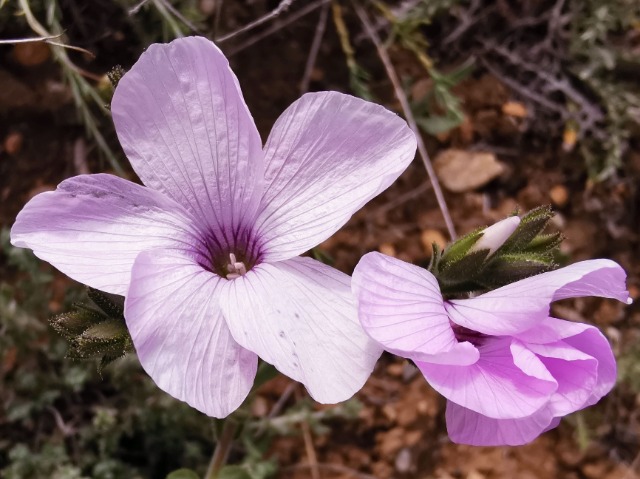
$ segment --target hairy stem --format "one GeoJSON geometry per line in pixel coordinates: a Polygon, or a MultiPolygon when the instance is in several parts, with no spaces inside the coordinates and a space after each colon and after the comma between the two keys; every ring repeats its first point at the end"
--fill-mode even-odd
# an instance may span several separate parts
{"type": "Polygon", "coordinates": [[[217,479],[220,471],[225,465],[233,443],[233,438],[235,434],[237,425],[234,420],[228,419],[224,421],[223,429],[217,443],[204,479],[217,479]]]}

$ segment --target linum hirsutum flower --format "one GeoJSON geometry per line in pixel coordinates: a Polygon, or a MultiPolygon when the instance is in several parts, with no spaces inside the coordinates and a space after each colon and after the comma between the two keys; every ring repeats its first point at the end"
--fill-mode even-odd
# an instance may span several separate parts
{"type": "Polygon", "coordinates": [[[362,258],[353,274],[352,287],[357,297],[360,321],[369,335],[391,353],[413,360],[432,387],[447,398],[446,418],[449,435],[454,442],[476,445],[520,445],[531,441],[543,432],[555,427],[563,416],[593,404],[612,389],[616,377],[616,365],[610,346],[604,336],[593,326],[550,317],[550,303],[557,300],[586,296],[598,296],[628,301],[624,270],[613,261],[601,259],[581,262],[514,282],[469,299],[444,300],[436,277],[427,270],[378,253],[369,253],[362,258]]]}
{"type": "Polygon", "coordinates": [[[416,140],[403,119],[377,105],[337,92],[308,93],[290,106],[277,121],[264,148],[235,77],[221,51],[205,38],[189,37],[164,45],[152,45],[117,85],[111,109],[120,143],[145,187],[107,174],[83,175],[66,180],[56,190],[35,196],[20,213],[10,235],[13,245],[28,248],[72,278],[100,290],[126,296],[125,316],[141,365],[163,390],[211,416],[224,417],[237,408],[248,394],[256,372],[258,355],[292,378],[303,383],[316,401],[330,403],[348,399],[363,385],[382,350],[360,328],[348,276],[310,258],[297,257],[333,234],[365,203],[389,186],[414,158],[416,140]]]}

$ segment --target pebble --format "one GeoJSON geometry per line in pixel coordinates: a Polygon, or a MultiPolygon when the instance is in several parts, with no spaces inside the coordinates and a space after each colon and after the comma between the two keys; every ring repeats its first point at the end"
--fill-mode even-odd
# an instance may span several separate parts
{"type": "Polygon", "coordinates": [[[504,173],[505,167],[496,157],[493,153],[485,152],[476,152],[454,149],[449,149],[439,153],[434,162],[434,167],[439,178],[446,189],[455,193],[460,193],[474,190],[480,188],[499,176],[504,173]]]}
{"type": "Polygon", "coordinates": [[[559,207],[563,207],[567,204],[569,197],[569,193],[567,189],[564,185],[555,185],[549,190],[549,195],[553,204],[559,207]]]}
{"type": "Polygon", "coordinates": [[[379,252],[388,256],[396,257],[396,249],[393,244],[389,243],[383,243],[379,245],[379,252]]]}
{"type": "Polygon", "coordinates": [[[431,256],[433,250],[432,248],[432,244],[435,243],[443,250],[447,243],[445,236],[438,230],[429,229],[422,232],[420,236],[420,239],[425,252],[429,256],[431,256]]]}
{"type": "Polygon", "coordinates": [[[502,112],[506,115],[519,118],[523,118],[527,116],[528,112],[525,106],[521,103],[513,101],[509,101],[502,105],[502,112]]]}
{"type": "Polygon", "coordinates": [[[20,152],[22,148],[23,144],[23,139],[24,141],[23,135],[17,132],[10,132],[5,138],[3,145],[5,152],[10,155],[14,155],[20,152]]]}

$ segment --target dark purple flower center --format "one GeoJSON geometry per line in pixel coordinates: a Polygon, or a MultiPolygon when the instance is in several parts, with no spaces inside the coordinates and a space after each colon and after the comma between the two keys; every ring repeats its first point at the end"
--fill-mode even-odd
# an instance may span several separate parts
{"type": "Polygon", "coordinates": [[[222,231],[209,231],[203,238],[203,244],[199,251],[202,257],[200,263],[203,268],[227,279],[234,279],[245,274],[256,265],[262,262],[263,255],[260,243],[249,228],[242,228],[235,232],[229,233],[222,231]]]}
{"type": "Polygon", "coordinates": [[[472,344],[477,347],[483,344],[485,338],[488,338],[488,335],[472,330],[456,324],[452,322],[450,322],[452,328],[456,339],[460,342],[468,342],[472,344]]]}

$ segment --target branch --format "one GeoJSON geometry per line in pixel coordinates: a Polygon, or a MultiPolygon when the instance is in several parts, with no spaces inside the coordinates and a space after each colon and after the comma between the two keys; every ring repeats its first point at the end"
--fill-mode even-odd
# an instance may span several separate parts
{"type": "Polygon", "coordinates": [[[416,138],[418,147],[418,151],[426,170],[439,206],[450,236],[451,240],[455,240],[457,235],[437,177],[434,170],[420,132],[417,125],[404,90],[386,50],[371,23],[367,14],[355,0],[353,6],[364,27],[365,31],[374,45],[389,77],[394,88],[396,96],[400,103],[406,119],[416,138]]]}

